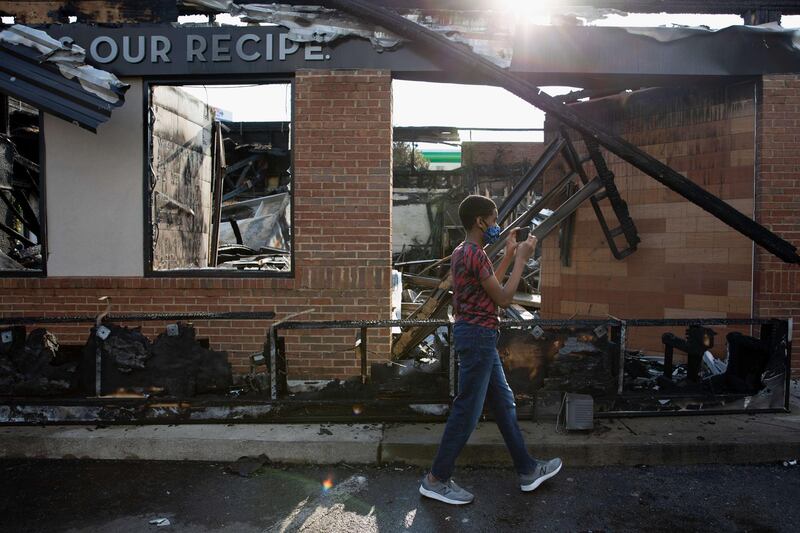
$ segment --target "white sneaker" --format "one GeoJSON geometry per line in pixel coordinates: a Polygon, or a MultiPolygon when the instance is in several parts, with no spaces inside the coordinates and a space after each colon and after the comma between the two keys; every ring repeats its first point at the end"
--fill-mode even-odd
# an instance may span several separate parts
{"type": "Polygon", "coordinates": [[[538,462],[534,473],[525,475],[520,475],[520,487],[522,491],[527,492],[532,491],[539,487],[543,482],[555,476],[562,468],[563,464],[560,458],[555,458],[545,462],[538,462]]]}
{"type": "Polygon", "coordinates": [[[446,483],[437,480],[434,482],[429,481],[428,475],[425,475],[420,486],[419,491],[422,495],[439,501],[453,505],[463,505],[471,503],[474,499],[474,495],[460,487],[451,479],[446,483]]]}

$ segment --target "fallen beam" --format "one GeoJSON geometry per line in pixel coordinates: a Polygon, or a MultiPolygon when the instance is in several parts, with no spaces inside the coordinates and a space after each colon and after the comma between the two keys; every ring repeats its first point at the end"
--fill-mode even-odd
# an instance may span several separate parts
{"type": "Polygon", "coordinates": [[[566,125],[595,140],[602,146],[752,240],[787,263],[800,263],[796,247],[732,207],[673,169],[627,141],[609,132],[593,122],[582,117],[558,100],[542,92],[534,85],[473,52],[463,45],[453,42],[445,36],[418,24],[384,8],[363,0],[326,0],[325,4],[379,26],[407,40],[422,53],[439,63],[447,70],[461,68],[483,78],[488,82],[501,86],[545,112],[550,113],[566,125]]]}

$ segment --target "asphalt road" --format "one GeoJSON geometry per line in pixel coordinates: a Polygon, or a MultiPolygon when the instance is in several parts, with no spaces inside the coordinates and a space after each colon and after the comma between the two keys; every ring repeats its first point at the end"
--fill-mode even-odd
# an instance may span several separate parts
{"type": "MultiPolygon", "coordinates": [[[[189,532],[322,531],[326,532],[467,531],[705,531],[796,531],[800,522],[800,466],[723,466],[570,468],[567,464],[560,474],[532,493],[520,493],[511,471],[495,469],[460,469],[455,480],[476,494],[474,504],[456,508],[420,497],[417,490],[422,469],[403,467],[366,468],[343,465],[333,468],[263,465],[248,478],[230,471],[231,465],[195,462],[74,461],[0,461],[0,532],[189,532]],[[150,520],[169,519],[169,526],[151,525],[150,520]]],[[[260,462],[233,467],[245,474],[259,466],[260,462]]]]}

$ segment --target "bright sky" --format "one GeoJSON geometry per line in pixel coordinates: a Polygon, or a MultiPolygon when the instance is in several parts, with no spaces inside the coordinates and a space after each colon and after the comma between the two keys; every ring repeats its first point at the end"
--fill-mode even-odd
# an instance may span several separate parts
{"type": "Polygon", "coordinates": [[[182,88],[208,105],[226,112],[223,118],[237,121],[258,122],[291,121],[291,84],[283,84],[257,85],[225,85],[183,86],[182,88]]]}

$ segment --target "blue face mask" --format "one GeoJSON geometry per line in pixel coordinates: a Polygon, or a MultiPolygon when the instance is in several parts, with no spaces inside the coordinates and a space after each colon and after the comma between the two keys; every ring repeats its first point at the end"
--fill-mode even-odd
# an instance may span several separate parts
{"type": "Polygon", "coordinates": [[[495,223],[494,225],[488,227],[484,232],[483,236],[485,243],[490,245],[495,243],[499,240],[501,233],[501,229],[499,225],[495,223]]]}

